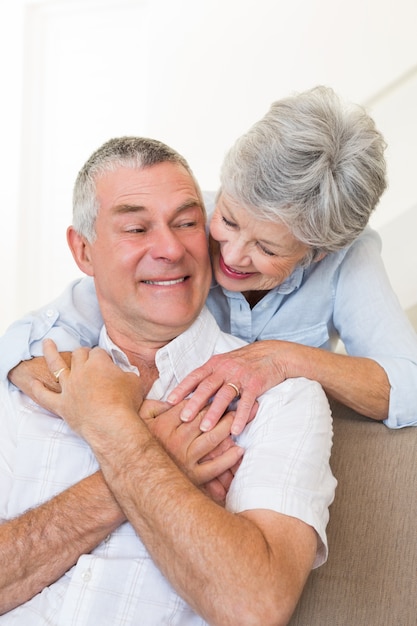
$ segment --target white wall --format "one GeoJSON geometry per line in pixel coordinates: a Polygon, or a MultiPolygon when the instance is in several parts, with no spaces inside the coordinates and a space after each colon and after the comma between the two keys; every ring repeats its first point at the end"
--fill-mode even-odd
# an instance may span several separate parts
{"type": "Polygon", "coordinates": [[[389,188],[372,222],[384,239],[384,257],[395,288],[405,308],[417,303],[417,248],[410,239],[417,226],[417,194],[415,182],[417,126],[413,115],[417,107],[417,2],[409,0],[353,0],[349,3],[325,0],[147,0],[0,0],[0,53],[3,84],[0,124],[3,147],[0,157],[3,184],[1,188],[0,249],[2,303],[0,309],[0,333],[17,316],[57,295],[71,278],[79,275],[66,248],[65,229],[71,218],[71,186],[79,168],[94,148],[112,135],[139,134],[157,137],[174,146],[187,157],[204,189],[216,188],[221,158],[234,139],[264,113],[274,99],[319,83],[331,85],[344,97],[367,104],[388,141],[389,188]]]}

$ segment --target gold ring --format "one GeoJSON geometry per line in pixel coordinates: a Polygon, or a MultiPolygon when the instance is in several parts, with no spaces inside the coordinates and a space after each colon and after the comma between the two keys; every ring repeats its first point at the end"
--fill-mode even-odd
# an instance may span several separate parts
{"type": "Polygon", "coordinates": [[[240,396],[240,391],[238,387],[234,384],[230,382],[226,383],[227,386],[231,386],[234,390],[236,395],[235,394],[235,398],[241,397],[240,396]]]}
{"type": "Polygon", "coordinates": [[[62,373],[64,370],[69,369],[65,366],[55,372],[53,372],[54,377],[55,377],[57,382],[59,383],[59,377],[62,373]]]}

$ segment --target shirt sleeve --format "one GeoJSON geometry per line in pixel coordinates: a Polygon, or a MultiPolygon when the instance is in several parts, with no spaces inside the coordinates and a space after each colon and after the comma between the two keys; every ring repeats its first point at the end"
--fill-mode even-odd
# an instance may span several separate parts
{"type": "Polygon", "coordinates": [[[390,284],[381,256],[381,241],[378,234],[368,228],[363,235],[353,244],[339,268],[334,309],[334,323],[349,355],[371,358],[381,365],[387,374],[391,386],[388,418],[384,422],[389,428],[399,428],[417,424],[417,335],[401,307],[399,301],[390,284]]]}
{"type": "Polygon", "coordinates": [[[0,524],[9,519],[8,508],[9,496],[12,488],[14,479],[13,464],[15,456],[16,440],[16,429],[18,421],[14,408],[10,400],[8,390],[8,383],[0,380],[0,439],[1,443],[0,450],[0,524]]]}
{"type": "Polygon", "coordinates": [[[326,529],[329,517],[329,507],[333,500],[337,482],[332,473],[329,462],[332,444],[332,420],[328,401],[320,385],[316,382],[301,378],[287,380],[259,397],[259,406],[256,417],[237,439],[238,444],[245,448],[245,454],[228,492],[225,508],[234,512],[258,509],[266,509],[299,519],[315,529],[319,538],[314,568],[326,561],[328,551],[326,535],[326,529]]]}
{"type": "Polygon", "coordinates": [[[42,343],[45,338],[52,338],[60,351],[71,351],[81,346],[92,346],[97,345],[100,331],[103,323],[97,301],[93,280],[87,277],[73,281],[59,297],[47,305],[38,310],[28,314],[10,326],[0,340],[0,379],[6,379],[9,371],[22,360],[27,360],[43,354],[42,343]]]}

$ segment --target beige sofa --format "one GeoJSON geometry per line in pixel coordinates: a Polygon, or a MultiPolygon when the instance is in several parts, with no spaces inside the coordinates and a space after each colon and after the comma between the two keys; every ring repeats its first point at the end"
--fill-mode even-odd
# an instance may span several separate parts
{"type": "Polygon", "coordinates": [[[338,483],[335,500],[331,508],[328,528],[329,558],[326,564],[311,573],[298,606],[290,622],[290,626],[417,626],[417,428],[412,427],[398,430],[390,430],[384,425],[358,415],[341,405],[333,403],[334,441],[331,464],[338,483]]]}

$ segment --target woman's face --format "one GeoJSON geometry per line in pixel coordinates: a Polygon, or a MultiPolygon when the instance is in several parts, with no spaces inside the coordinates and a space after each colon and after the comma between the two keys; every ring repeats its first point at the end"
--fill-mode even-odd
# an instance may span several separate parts
{"type": "Polygon", "coordinates": [[[215,278],[220,285],[231,291],[267,291],[281,284],[289,276],[309,251],[309,247],[296,239],[284,224],[255,219],[232,198],[223,193],[219,197],[210,225],[210,248],[215,278]]]}

